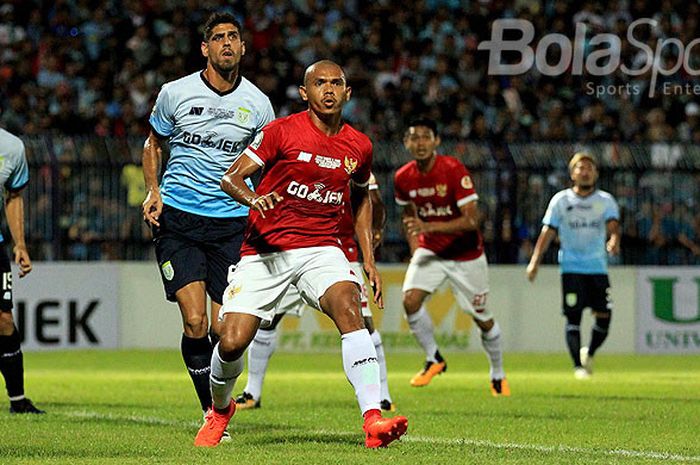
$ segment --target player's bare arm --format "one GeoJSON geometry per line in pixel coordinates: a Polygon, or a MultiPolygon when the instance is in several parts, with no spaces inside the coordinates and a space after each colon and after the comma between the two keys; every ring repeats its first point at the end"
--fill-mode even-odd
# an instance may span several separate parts
{"type": "Polygon", "coordinates": [[[374,249],[372,243],[372,205],[368,189],[366,187],[354,186],[352,192],[355,197],[358,206],[354,216],[355,232],[363,258],[363,268],[366,273],[373,291],[374,297],[374,301],[380,309],[384,307],[383,302],[381,278],[376,268],[374,257],[374,249]]]}
{"type": "Polygon", "coordinates": [[[258,195],[247,186],[245,179],[249,177],[260,169],[260,165],[244,154],[243,154],[231,165],[221,180],[221,189],[238,202],[256,210],[265,218],[265,212],[272,209],[284,199],[279,195],[274,191],[264,195],[258,195]]]}
{"type": "Polygon", "coordinates": [[[372,238],[373,248],[376,249],[381,243],[383,239],[383,233],[386,222],[386,209],[377,188],[369,191],[369,195],[372,203],[372,238]]]}
{"type": "Polygon", "coordinates": [[[530,281],[534,281],[538,272],[538,268],[542,258],[548,249],[551,243],[557,235],[556,229],[550,227],[546,225],[542,228],[534,249],[533,254],[526,270],[527,277],[530,281]]]}
{"type": "Polygon", "coordinates": [[[431,222],[424,222],[418,216],[410,217],[405,217],[403,221],[405,225],[407,233],[412,236],[416,236],[423,233],[435,233],[458,234],[478,229],[479,223],[479,214],[476,200],[472,201],[460,207],[461,216],[457,218],[447,221],[431,222]]]}
{"type": "Polygon", "coordinates": [[[24,225],[24,203],[21,189],[20,191],[7,191],[5,197],[5,209],[8,226],[14,244],[13,251],[15,263],[19,266],[19,274],[20,279],[32,271],[32,263],[26,247],[24,225]]]}
{"type": "Polygon", "coordinates": [[[621,232],[620,225],[618,220],[611,220],[607,222],[607,232],[609,239],[606,244],[606,249],[609,254],[614,255],[618,255],[620,252],[621,232]]]}
{"type": "Polygon", "coordinates": [[[145,186],[147,194],[142,206],[144,220],[153,225],[160,226],[158,220],[163,209],[163,205],[158,180],[158,174],[161,168],[162,154],[161,142],[158,136],[151,130],[144,144],[144,148],[142,154],[142,162],[145,186]]]}
{"type": "Polygon", "coordinates": [[[415,205],[413,203],[409,203],[409,204],[403,207],[401,212],[402,224],[402,228],[405,236],[408,243],[411,255],[415,252],[419,245],[418,235],[409,234],[407,227],[407,220],[412,219],[417,219],[417,213],[415,205]]]}

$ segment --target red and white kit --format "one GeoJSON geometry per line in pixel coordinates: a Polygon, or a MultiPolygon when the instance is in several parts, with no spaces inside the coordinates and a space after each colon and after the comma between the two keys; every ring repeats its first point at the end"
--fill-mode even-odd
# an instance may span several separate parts
{"type": "Polygon", "coordinates": [[[345,123],[335,136],[326,136],[312,122],[307,111],[272,121],[243,153],[263,167],[262,177],[256,192],[262,196],[274,191],[284,198],[274,209],[265,212],[266,218],[252,208],[241,252],[241,260],[229,279],[229,284],[224,294],[222,311],[254,314],[264,320],[273,320],[275,309],[291,284],[295,285],[305,301],[319,309],[319,300],[330,286],[340,281],[351,281],[361,286],[362,278],[353,272],[340,247],[340,224],[345,208],[345,192],[351,179],[360,186],[368,185],[371,170],[372,144],[368,137],[345,123]]]}
{"type": "MultiPolygon", "coordinates": [[[[402,290],[419,289],[432,293],[447,279],[460,306],[479,320],[487,320],[493,317],[485,307],[488,290],[488,272],[481,233],[477,230],[457,234],[429,233],[419,235],[419,246],[412,255],[402,290]]],[[[401,167],[395,175],[395,200],[400,205],[414,204],[419,218],[425,222],[439,222],[452,220],[461,216],[460,207],[478,199],[470,173],[459,159],[450,156],[438,155],[429,173],[421,173],[415,160],[401,167]]]]}

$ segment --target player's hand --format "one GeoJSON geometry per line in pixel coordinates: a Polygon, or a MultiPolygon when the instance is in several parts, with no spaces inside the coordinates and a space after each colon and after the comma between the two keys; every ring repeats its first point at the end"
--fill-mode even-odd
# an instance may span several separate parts
{"type": "Polygon", "coordinates": [[[409,236],[415,236],[424,233],[428,232],[427,223],[423,222],[420,218],[416,217],[405,217],[403,220],[407,232],[409,236]]]}
{"type": "Polygon", "coordinates": [[[537,275],[538,271],[538,264],[534,263],[530,262],[532,263],[529,263],[526,270],[526,274],[529,281],[532,282],[534,281],[537,275]]]}
{"type": "Polygon", "coordinates": [[[384,309],[381,278],[379,273],[373,263],[363,263],[363,267],[373,291],[373,299],[375,303],[380,309],[384,309]]]}
{"type": "Polygon", "coordinates": [[[161,196],[158,190],[154,189],[155,190],[149,190],[145,200],[142,205],[144,220],[150,224],[159,227],[160,225],[158,221],[163,208],[163,204],[161,196]]]}
{"type": "Polygon", "coordinates": [[[21,278],[31,272],[32,268],[32,263],[27,250],[25,246],[15,246],[13,249],[15,263],[19,266],[19,277],[21,278]]]}
{"type": "Polygon", "coordinates": [[[618,241],[613,241],[611,238],[606,244],[606,248],[607,252],[611,255],[618,255],[620,252],[620,245],[618,241]]]}
{"type": "Polygon", "coordinates": [[[264,195],[259,196],[253,200],[251,204],[251,208],[253,208],[259,212],[263,218],[266,218],[264,211],[272,210],[276,204],[280,203],[284,198],[274,191],[264,195]]]}

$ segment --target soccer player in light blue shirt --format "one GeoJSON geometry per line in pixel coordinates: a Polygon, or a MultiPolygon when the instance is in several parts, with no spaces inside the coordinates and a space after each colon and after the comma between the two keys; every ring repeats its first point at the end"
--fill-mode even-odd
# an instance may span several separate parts
{"type": "Polygon", "coordinates": [[[144,219],[152,226],[157,257],[167,299],[178,303],[184,326],[181,344],[183,358],[204,411],[208,411],[212,405],[209,376],[212,347],[216,340],[216,325],[229,270],[240,258],[240,246],[247,221],[248,209],[232,199],[220,189],[220,181],[227,169],[256,138],[264,126],[274,119],[274,112],[267,96],[240,74],[239,65],[246,48],[241,36],[241,25],[231,14],[214,12],[205,24],[201,50],[207,61],[206,69],[162,85],[150,117],[151,132],[144,145],[143,166],[147,196],[143,204],[144,219]],[[158,181],[163,147],[166,140],[169,144],[170,155],[159,186],[158,181]],[[207,293],[211,299],[211,320],[207,314],[207,293]],[[212,326],[211,339],[206,335],[210,321],[212,326]]]}
{"type": "Polygon", "coordinates": [[[619,207],[613,196],[606,192],[595,188],[598,172],[595,159],[587,153],[576,153],[570,161],[569,168],[574,187],[559,192],[552,198],[543,219],[543,226],[526,272],[529,280],[533,281],[536,277],[540,261],[554,238],[559,235],[560,247],[558,256],[562,275],[563,313],[567,320],[566,329],[566,340],[574,366],[574,374],[577,379],[588,379],[592,372],[593,356],[607,336],[613,304],[610,299],[607,266],[608,254],[615,255],[620,251],[619,207]],[[591,307],[595,320],[589,346],[581,348],[580,326],[583,309],[591,307]]]}
{"type": "MultiPolygon", "coordinates": [[[[13,252],[14,261],[19,267],[19,278],[25,277],[32,269],[32,263],[26,247],[24,231],[24,204],[22,192],[29,182],[29,175],[24,144],[20,139],[7,131],[0,129],[0,182],[5,192],[4,197],[5,209],[8,226],[14,243],[13,252]]],[[[0,251],[0,278],[1,282],[0,297],[0,368],[10,401],[10,413],[25,414],[23,413],[40,414],[45,412],[37,409],[24,393],[24,375],[23,356],[20,344],[20,335],[13,321],[12,276],[10,261],[3,247],[0,251]]],[[[5,240],[0,233],[0,245],[4,245],[5,240]]]]}

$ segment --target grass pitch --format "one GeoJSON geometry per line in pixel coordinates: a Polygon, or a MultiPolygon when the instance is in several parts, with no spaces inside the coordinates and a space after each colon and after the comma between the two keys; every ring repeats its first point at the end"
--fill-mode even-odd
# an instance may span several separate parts
{"type": "MultiPolygon", "coordinates": [[[[44,416],[10,416],[4,404],[0,413],[0,464],[248,464],[439,464],[645,464],[700,463],[700,357],[663,357],[598,355],[595,375],[590,381],[575,381],[565,355],[506,355],[506,367],[513,394],[511,398],[491,398],[488,389],[487,363],[484,354],[447,354],[449,371],[424,388],[410,388],[408,379],[421,365],[420,354],[389,354],[389,384],[399,412],[409,417],[409,430],[404,439],[383,450],[364,449],[361,420],[352,389],[345,379],[339,354],[274,354],[266,380],[261,409],[237,412],[231,424],[232,441],[210,450],[195,449],[191,444],[201,420],[195,395],[178,353],[172,351],[26,353],[27,394],[50,413],[44,416]]],[[[245,373],[234,390],[238,394],[245,384],[245,373]]]]}

